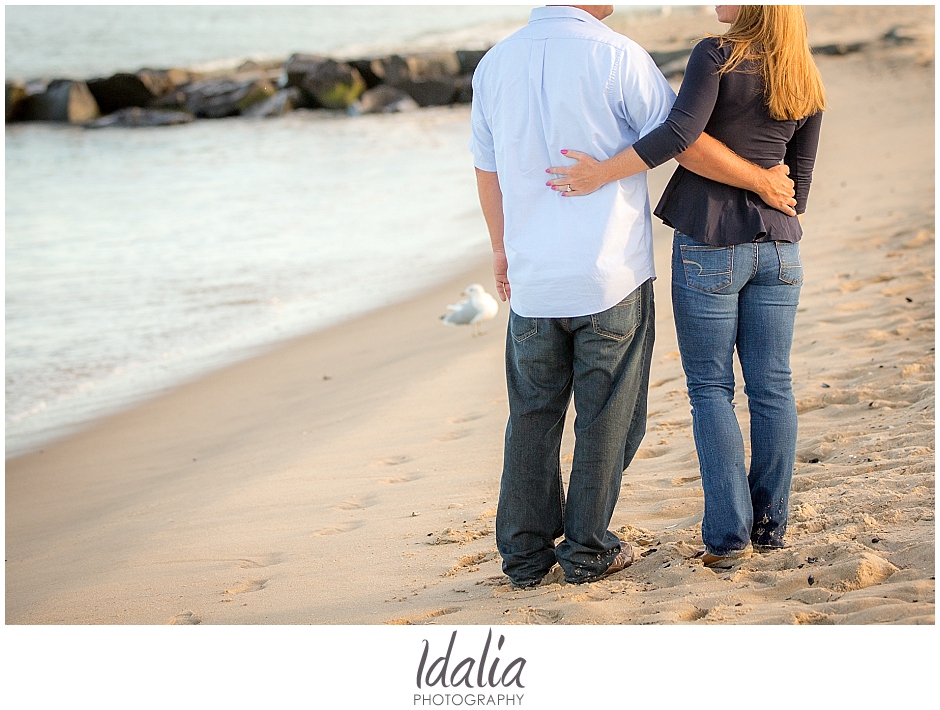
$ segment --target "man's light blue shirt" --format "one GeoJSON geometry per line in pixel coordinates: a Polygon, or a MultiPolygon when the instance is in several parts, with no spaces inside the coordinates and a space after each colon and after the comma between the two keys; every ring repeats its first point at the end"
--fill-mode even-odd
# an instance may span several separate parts
{"type": "Polygon", "coordinates": [[[646,280],[655,277],[650,210],[646,173],[611,183],[586,196],[565,197],[546,186],[546,168],[572,162],[560,154],[561,149],[580,150],[601,161],[624,150],[665,120],[676,96],[648,54],[641,47],[580,9],[554,6],[533,9],[529,24],[493,47],[478,65],[473,78],[472,135],[470,146],[477,169],[497,173],[502,191],[505,222],[504,238],[513,311],[524,317],[573,317],[597,313],[614,306],[646,280]]]}

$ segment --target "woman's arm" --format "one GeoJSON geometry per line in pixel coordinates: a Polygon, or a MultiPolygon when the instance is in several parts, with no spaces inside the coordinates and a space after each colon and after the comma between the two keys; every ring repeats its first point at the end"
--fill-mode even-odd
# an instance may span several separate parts
{"type": "MultiPolygon", "coordinates": [[[[610,181],[627,177],[657,166],[685,151],[701,136],[717,101],[719,86],[718,69],[722,60],[714,40],[703,40],[693,48],[678,95],[665,121],[642,137],[630,148],[610,158],[596,168],[597,161],[588,161],[589,169],[567,174],[579,183],[578,191],[585,194],[610,181]],[[590,178],[591,184],[580,186],[581,180],[590,178]]],[[[546,172],[565,175],[566,167],[553,167],[546,172]]],[[[562,150],[569,157],[577,157],[585,154],[562,150]]]]}
{"type": "Polygon", "coordinates": [[[717,72],[724,60],[714,40],[702,40],[692,51],[678,96],[665,122],[642,138],[630,148],[604,161],[598,161],[579,151],[561,151],[564,155],[577,161],[576,165],[551,167],[545,172],[562,176],[548,181],[546,185],[568,196],[582,196],[598,189],[609,182],[626,178],[659,165],[674,157],[686,168],[707,178],[756,192],[768,205],[793,216],[793,186],[783,168],[762,169],[738,156],[720,142],[703,133],[717,100],[720,80],[717,72]]]}
{"type": "Polygon", "coordinates": [[[801,214],[805,211],[813,173],[818,146],[822,119],[822,111],[807,117],[794,133],[787,145],[784,162],[789,168],[795,184],[796,213],[801,214]]]}
{"type": "MultiPolygon", "coordinates": [[[[794,183],[788,176],[790,168],[786,164],[764,169],[738,156],[719,141],[703,133],[690,148],[677,157],[678,162],[691,171],[710,179],[754,192],[768,205],[791,216],[795,215],[794,183]]],[[[626,178],[648,169],[647,165],[632,146],[607,160],[599,161],[586,154],[570,150],[561,152],[577,161],[575,165],[550,168],[545,172],[564,175],[545,183],[554,190],[562,192],[562,196],[581,196],[594,191],[608,182],[626,178]]]]}

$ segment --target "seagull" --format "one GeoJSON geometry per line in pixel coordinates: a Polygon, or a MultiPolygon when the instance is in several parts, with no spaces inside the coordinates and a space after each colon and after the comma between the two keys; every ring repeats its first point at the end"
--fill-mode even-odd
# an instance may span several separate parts
{"type": "Polygon", "coordinates": [[[449,312],[439,317],[445,325],[471,325],[471,336],[482,335],[482,323],[495,317],[499,308],[496,299],[484,290],[481,284],[472,284],[466,288],[462,295],[468,297],[458,303],[446,306],[449,312]]]}

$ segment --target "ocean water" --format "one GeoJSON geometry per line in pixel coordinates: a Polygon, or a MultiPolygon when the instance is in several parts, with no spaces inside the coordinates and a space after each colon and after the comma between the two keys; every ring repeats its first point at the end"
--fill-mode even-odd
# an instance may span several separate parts
{"type": "MultiPolygon", "coordinates": [[[[278,119],[226,119],[165,128],[88,130],[60,125],[8,124],[5,134],[6,457],[28,452],[97,418],[281,341],[404,299],[486,258],[490,244],[477,201],[469,150],[469,109],[464,106],[355,118],[324,112],[298,111],[278,119]]],[[[359,57],[373,52],[438,47],[477,48],[491,45],[527,22],[530,6],[6,6],[5,69],[7,78],[89,77],[141,68],[233,64],[248,58],[285,58],[295,51],[359,57]]]]}
{"type": "Polygon", "coordinates": [[[132,71],[143,67],[158,68],[223,64],[247,59],[284,58],[295,52],[324,53],[341,56],[376,50],[473,43],[484,47],[490,35],[500,38],[526,22],[531,6],[519,5],[398,5],[83,5],[5,6],[5,77],[25,79],[44,77],[88,78],[118,71],[132,71]]]}

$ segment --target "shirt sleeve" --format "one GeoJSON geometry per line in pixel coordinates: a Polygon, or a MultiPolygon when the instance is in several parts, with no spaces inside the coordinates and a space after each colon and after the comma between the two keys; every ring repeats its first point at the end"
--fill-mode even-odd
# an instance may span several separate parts
{"type": "Polygon", "coordinates": [[[486,172],[497,172],[493,134],[484,114],[484,96],[481,87],[481,73],[478,67],[473,76],[472,83],[471,126],[471,137],[469,148],[473,155],[475,167],[486,172]]]}
{"type": "Polygon", "coordinates": [[[658,127],[667,116],[675,100],[675,94],[663,75],[647,52],[637,45],[629,45],[620,58],[620,65],[614,70],[619,79],[619,93],[615,95],[621,114],[631,128],[640,136],[644,136],[658,127]]]}
{"type": "Polygon", "coordinates": [[[821,111],[802,120],[787,145],[784,162],[789,168],[789,177],[794,181],[795,197],[797,203],[795,209],[798,214],[803,214],[806,208],[816,157],[823,113],[821,111]]]}
{"type": "Polygon", "coordinates": [[[723,63],[715,40],[704,40],[697,44],[691,53],[677,99],[664,123],[632,146],[649,167],[653,168],[682,153],[698,139],[708,122],[717,100],[720,80],[718,70],[723,63]]]}

